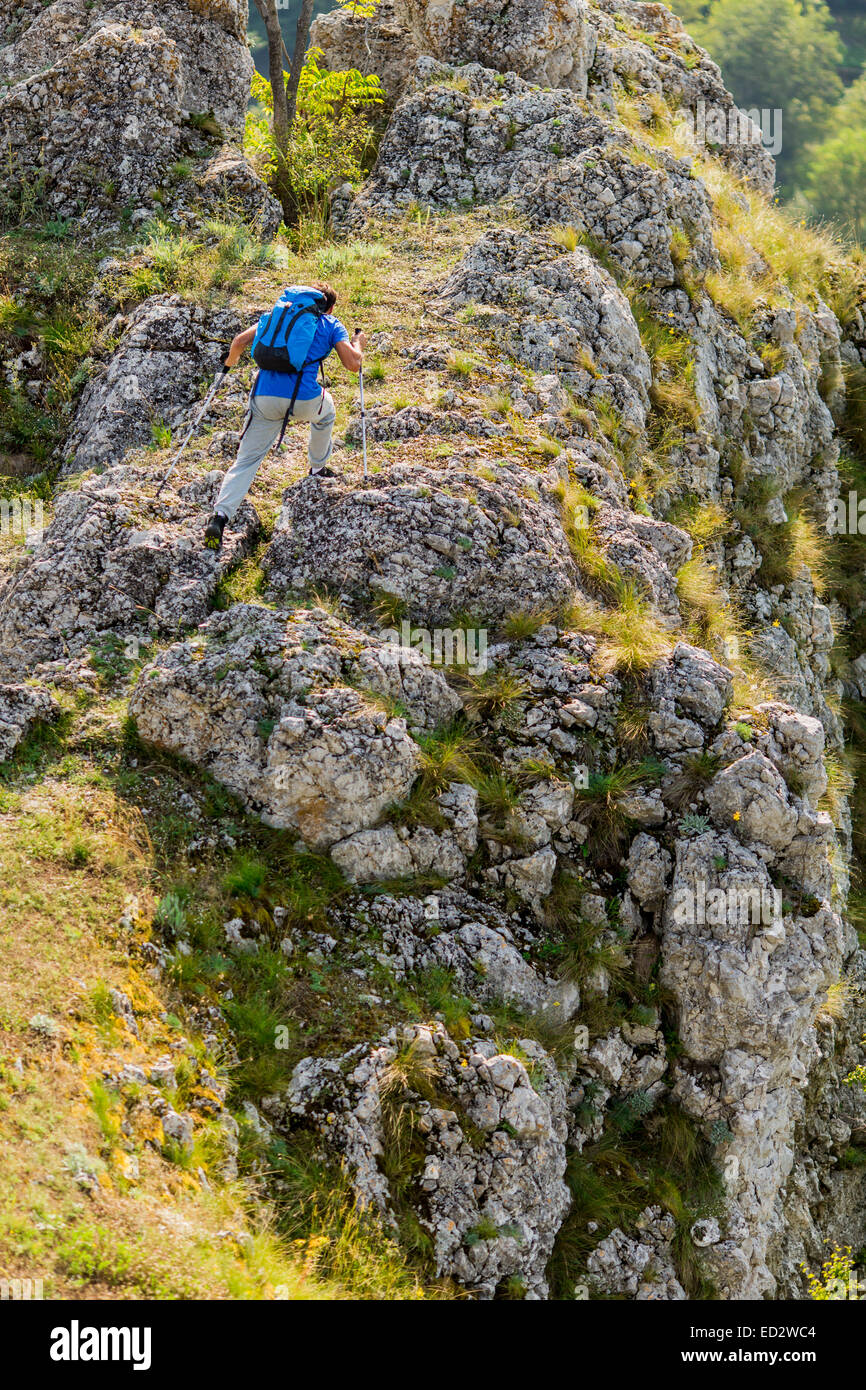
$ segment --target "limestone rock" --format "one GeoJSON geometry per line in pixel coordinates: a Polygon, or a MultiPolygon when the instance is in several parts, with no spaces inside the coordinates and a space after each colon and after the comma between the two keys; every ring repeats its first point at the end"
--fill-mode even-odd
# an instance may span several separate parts
{"type": "MultiPolygon", "coordinates": [[[[206,768],[272,825],[297,829],[310,846],[322,849],[379,823],[387,807],[406,798],[417,773],[420,757],[403,718],[390,717],[362,690],[346,684],[353,676],[364,686],[356,655],[367,647],[369,662],[374,662],[379,645],[320,610],[279,613],[243,603],[210,618],[195,637],[170,648],[143,671],[129,706],[144,739],[176,752],[206,768]]],[[[404,651],[400,661],[422,693],[421,718],[439,698],[445,711],[454,706],[440,674],[423,667],[417,652],[404,651]]]]}
{"type": "Polygon", "coordinates": [[[65,474],[120,464],[130,447],[150,442],[153,422],[159,421],[176,428],[190,417],[204,382],[210,383],[240,325],[234,314],[226,311],[209,312],[176,296],[162,295],[145,300],[130,317],[117,349],[101,372],[91,378],[81,398],[66,446],[65,474]]]}
{"type": "Polygon", "coordinates": [[[0,129],[13,176],[28,177],[30,150],[38,148],[45,173],[47,201],[57,217],[78,217],[86,227],[97,226],[106,213],[146,203],[190,144],[189,117],[211,115],[226,136],[241,138],[254,65],[246,43],[246,5],[240,0],[138,0],[59,0],[36,13],[0,55],[0,71],[12,82],[0,100],[0,129]]]}
{"type": "Polygon", "coordinates": [[[492,1298],[500,1282],[515,1274],[525,1281],[528,1298],[546,1297],[545,1267],[570,1200],[565,1183],[565,1088],[553,1062],[536,1042],[526,1039],[519,1046],[537,1074],[534,1088],[524,1062],[476,1039],[459,1047],[440,1024],[404,1027],[366,1049],[354,1051],[337,1060],[306,1058],[297,1066],[280,1107],[286,1118],[315,1125],[329,1145],[344,1157],[360,1202],[390,1213],[390,1191],[377,1162],[388,1140],[382,1117],[385,1105],[411,1117],[425,1150],[424,1166],[406,1194],[433,1239],[437,1274],[455,1278],[483,1299],[492,1298]],[[391,1069],[399,1050],[409,1057],[408,1083],[394,1082],[400,1074],[391,1069]],[[481,1140],[468,1141],[463,1126],[470,1120],[481,1140]]]}
{"type": "Polygon", "coordinates": [[[637,1233],[633,1238],[617,1228],[594,1249],[586,1263],[590,1278],[599,1292],[639,1300],[684,1301],[686,1294],[676,1275],[672,1246],[676,1230],[673,1218],[658,1207],[644,1209],[637,1221],[637,1233]]]}
{"type": "Polygon", "coordinates": [[[531,237],[506,229],[488,232],[468,251],[439,293],[444,303],[497,306],[485,320],[518,359],[535,371],[556,372],[560,380],[590,402],[594,396],[603,396],[639,427],[644,424],[651,381],[650,365],[626,299],[614,281],[582,247],[570,253],[543,236],[531,237]]]}
{"type": "Polygon", "coordinates": [[[539,476],[515,466],[502,467],[494,485],[456,467],[433,469],[398,466],[376,477],[374,486],[362,490],[341,479],[305,480],[288,490],[264,564],[274,590],[296,589],[327,581],[348,593],[359,591],[372,599],[381,591],[404,600],[416,621],[447,625],[455,613],[482,610],[494,616],[534,606],[563,603],[570,597],[578,574],[562,526],[557,499],[539,487],[539,476]]]}
{"type": "Polygon", "coordinates": [[[474,0],[461,4],[451,0],[402,0],[408,26],[419,50],[443,61],[490,63],[502,72],[512,72],[545,86],[568,88],[585,97],[589,70],[595,57],[596,31],[590,22],[590,7],[582,0],[565,0],[553,7],[542,0],[518,0],[503,10],[496,0],[474,0]]]}
{"type": "Polygon", "coordinates": [[[0,685],[0,762],[7,760],[36,724],[55,719],[59,713],[59,708],[49,692],[40,687],[27,685],[0,685]]]}
{"type": "Polygon", "coordinates": [[[218,556],[201,545],[200,533],[217,495],[222,475],[213,473],[154,499],[163,473],[147,468],[116,467],[58,496],[52,521],[38,546],[0,588],[0,679],[27,676],[42,663],[61,662],[80,655],[99,636],[121,638],[130,659],[157,633],[171,634],[205,620],[211,598],[223,574],[247,552],[258,529],[258,519],[248,503],[239,512],[234,530],[218,556]]]}

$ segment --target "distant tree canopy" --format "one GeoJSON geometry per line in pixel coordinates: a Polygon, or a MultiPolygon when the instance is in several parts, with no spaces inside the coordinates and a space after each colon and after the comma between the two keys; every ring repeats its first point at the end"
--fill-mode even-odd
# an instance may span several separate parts
{"type": "Polygon", "coordinates": [[[741,107],[782,109],[783,149],[776,162],[782,195],[803,202],[805,212],[837,223],[842,230],[860,237],[866,228],[866,29],[863,0],[670,0],[694,38],[706,48],[722,70],[726,82],[741,107]]]}
{"type": "Polygon", "coordinates": [[[834,130],[826,139],[809,152],[805,172],[805,193],[811,205],[820,216],[833,221],[850,232],[861,245],[866,237],[866,76],[861,76],[848,91],[834,114],[834,130]]]}

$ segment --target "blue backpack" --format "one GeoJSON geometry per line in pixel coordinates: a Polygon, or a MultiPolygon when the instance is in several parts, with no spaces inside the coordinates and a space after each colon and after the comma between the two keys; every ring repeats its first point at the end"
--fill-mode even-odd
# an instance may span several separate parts
{"type": "MultiPolygon", "coordinates": [[[[273,309],[262,316],[259,322],[252,347],[252,357],[261,370],[297,375],[289,414],[293,408],[299,389],[302,369],[308,364],[311,345],[320,320],[325,312],[326,298],[319,290],[304,286],[288,286],[273,309]]],[[[315,359],[320,363],[325,358],[315,359]]]]}

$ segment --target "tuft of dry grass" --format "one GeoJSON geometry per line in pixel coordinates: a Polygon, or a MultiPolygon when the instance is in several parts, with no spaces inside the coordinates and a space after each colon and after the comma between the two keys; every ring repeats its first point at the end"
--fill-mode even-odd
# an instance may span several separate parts
{"type": "Polygon", "coordinates": [[[670,654],[673,645],[671,635],[662,625],[648,602],[631,582],[621,582],[617,590],[616,607],[608,609],[587,601],[576,601],[562,618],[564,627],[597,635],[601,640],[593,661],[600,672],[639,675],[670,654]]]}

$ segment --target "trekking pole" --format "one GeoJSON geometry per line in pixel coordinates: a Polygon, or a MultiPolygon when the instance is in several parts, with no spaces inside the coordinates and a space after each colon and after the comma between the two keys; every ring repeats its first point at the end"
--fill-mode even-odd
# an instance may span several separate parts
{"type": "Polygon", "coordinates": [[[224,361],[200,409],[192,423],[155,495],[157,499],[175,469],[193,436],[207,412],[230,370],[224,361]]]}
{"type": "MultiPolygon", "coordinates": [[[[362,431],[363,471],[365,481],[368,475],[367,464],[366,421],[366,415],[364,399],[364,391],[363,358],[362,359],[359,370],[360,405],[361,409],[362,431]]],[[[358,337],[362,331],[359,327],[355,331],[355,337],[358,337]]]]}

